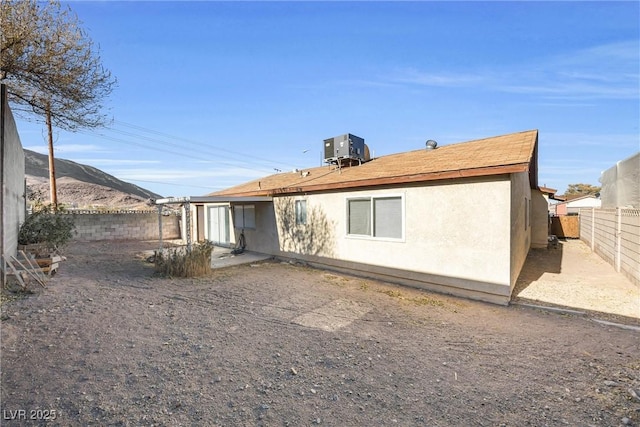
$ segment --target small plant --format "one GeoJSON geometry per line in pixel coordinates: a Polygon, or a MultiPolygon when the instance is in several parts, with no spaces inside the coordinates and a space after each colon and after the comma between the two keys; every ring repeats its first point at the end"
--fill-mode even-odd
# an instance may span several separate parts
{"type": "Polygon", "coordinates": [[[402,297],[402,293],[398,291],[391,290],[387,290],[385,291],[381,291],[381,293],[383,293],[393,298],[400,298],[402,297]]]}
{"type": "Polygon", "coordinates": [[[434,298],[428,297],[424,296],[426,297],[412,298],[409,300],[417,305],[418,305],[438,307],[444,307],[444,303],[440,300],[434,298]]]}
{"type": "Polygon", "coordinates": [[[191,251],[187,251],[185,248],[173,248],[166,251],[157,251],[155,255],[155,271],[159,274],[168,277],[180,277],[184,278],[195,277],[205,275],[211,271],[211,255],[214,247],[211,242],[206,241],[194,245],[191,251]]]}
{"type": "Polygon", "coordinates": [[[33,207],[33,212],[26,219],[20,228],[18,238],[18,244],[25,245],[40,244],[47,251],[54,252],[65,246],[72,239],[75,226],[73,216],[64,214],[61,207],[56,211],[49,205],[38,204],[33,207]]]}

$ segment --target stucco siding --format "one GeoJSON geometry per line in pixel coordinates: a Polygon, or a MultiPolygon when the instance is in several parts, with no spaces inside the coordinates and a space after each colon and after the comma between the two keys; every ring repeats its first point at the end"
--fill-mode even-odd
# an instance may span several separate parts
{"type": "Polygon", "coordinates": [[[548,242],[549,216],[549,207],[548,200],[540,190],[531,190],[531,196],[532,200],[531,213],[531,247],[533,248],[540,249],[547,248],[548,242]]]}
{"type": "Polygon", "coordinates": [[[527,255],[531,246],[531,238],[534,209],[533,208],[532,195],[528,173],[511,174],[511,218],[509,222],[511,225],[511,234],[510,238],[511,246],[510,291],[512,290],[523,266],[527,255]]]}
{"type": "Polygon", "coordinates": [[[348,192],[316,194],[298,197],[307,201],[310,220],[305,229],[291,234],[291,204],[296,197],[281,197],[274,200],[280,247],[278,255],[331,264],[337,267],[357,269],[395,277],[413,281],[414,285],[422,280],[428,288],[447,289],[451,293],[480,291],[471,297],[490,300],[479,293],[497,294],[508,299],[510,283],[509,226],[511,199],[510,182],[507,177],[489,179],[461,180],[452,182],[401,188],[376,189],[348,192]],[[383,239],[347,235],[347,202],[352,197],[401,197],[404,208],[404,233],[401,239],[383,239]]]}
{"type": "MultiPolygon", "coordinates": [[[[255,206],[255,217],[256,225],[255,229],[244,229],[244,233],[247,249],[252,251],[269,254],[274,254],[278,253],[278,239],[275,215],[272,203],[261,202],[252,204],[255,206]]],[[[242,230],[234,227],[233,231],[234,237],[234,245],[239,235],[242,230]]]]}
{"type": "MultiPolygon", "coordinates": [[[[221,206],[225,206],[229,208],[227,220],[229,225],[229,246],[234,247],[238,244],[241,231],[244,235],[245,239],[246,249],[251,251],[274,255],[278,254],[278,238],[275,218],[275,214],[272,203],[262,202],[248,202],[241,205],[252,205],[255,209],[255,227],[247,228],[243,228],[234,222],[234,217],[233,210],[236,205],[229,203],[214,203],[204,204],[204,234],[206,239],[212,240],[212,230],[210,230],[210,223],[211,207],[221,206]]],[[[192,209],[192,219],[195,214],[195,209],[192,209]]]]}
{"type": "MultiPolygon", "coordinates": [[[[527,173],[514,175],[500,175],[491,177],[459,179],[398,187],[372,188],[353,191],[336,191],[274,197],[272,202],[255,202],[255,227],[245,228],[244,233],[248,250],[290,259],[298,259],[320,267],[339,270],[451,294],[508,305],[513,287],[531,245],[532,213],[531,192],[527,173]],[[394,198],[395,209],[391,215],[402,219],[401,233],[396,226],[393,239],[349,234],[349,200],[354,199],[372,200],[380,198],[394,198]],[[305,206],[306,218],[303,223],[296,219],[296,204],[305,206]],[[398,217],[398,205],[402,212],[398,217]]],[[[230,211],[232,245],[236,241],[239,229],[233,225],[234,214],[230,211]]],[[[545,220],[548,211],[542,209],[545,220]]]]}

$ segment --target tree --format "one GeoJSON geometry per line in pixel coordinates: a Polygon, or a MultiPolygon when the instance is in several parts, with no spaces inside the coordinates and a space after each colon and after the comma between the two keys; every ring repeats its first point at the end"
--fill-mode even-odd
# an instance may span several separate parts
{"type": "Polygon", "coordinates": [[[53,207],[57,208],[53,146],[53,126],[72,131],[82,128],[94,128],[106,125],[107,119],[101,112],[103,108],[102,102],[112,91],[116,83],[110,72],[102,67],[100,58],[92,42],[80,25],[78,18],[68,9],[62,9],[58,0],[51,0],[46,3],[41,3],[34,0],[1,0],[0,11],[0,81],[7,84],[9,98],[18,113],[46,124],[48,136],[51,203],[53,207]]]}
{"type": "Polygon", "coordinates": [[[601,187],[582,183],[576,184],[569,184],[566,191],[564,195],[567,196],[573,196],[577,195],[579,196],[594,195],[601,191],[601,187]]]}

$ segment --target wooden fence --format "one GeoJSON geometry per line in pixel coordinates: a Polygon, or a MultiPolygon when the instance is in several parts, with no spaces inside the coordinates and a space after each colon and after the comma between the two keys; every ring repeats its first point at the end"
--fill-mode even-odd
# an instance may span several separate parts
{"type": "Polygon", "coordinates": [[[576,239],[580,237],[579,230],[579,216],[575,215],[563,215],[561,216],[555,216],[551,217],[551,227],[550,234],[555,235],[560,238],[576,238],[576,239]]]}
{"type": "Polygon", "coordinates": [[[640,286],[640,209],[625,209],[621,208],[611,209],[583,208],[579,212],[580,222],[580,238],[596,253],[615,267],[616,271],[621,272],[637,285],[640,286]]]}

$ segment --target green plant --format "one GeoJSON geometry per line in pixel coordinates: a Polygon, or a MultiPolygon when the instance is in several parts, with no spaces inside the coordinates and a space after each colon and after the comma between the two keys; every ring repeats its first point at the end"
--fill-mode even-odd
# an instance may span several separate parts
{"type": "Polygon", "coordinates": [[[214,247],[211,242],[206,241],[194,245],[191,251],[188,251],[183,248],[172,248],[165,251],[156,251],[155,258],[155,270],[158,274],[169,277],[180,277],[184,278],[201,276],[211,272],[211,255],[214,247]]]}
{"type": "Polygon", "coordinates": [[[73,216],[63,213],[64,211],[60,208],[55,212],[51,205],[40,205],[33,206],[33,212],[29,215],[21,226],[19,232],[18,243],[22,245],[41,244],[48,250],[55,251],[63,247],[72,239],[75,226],[73,216]]]}

